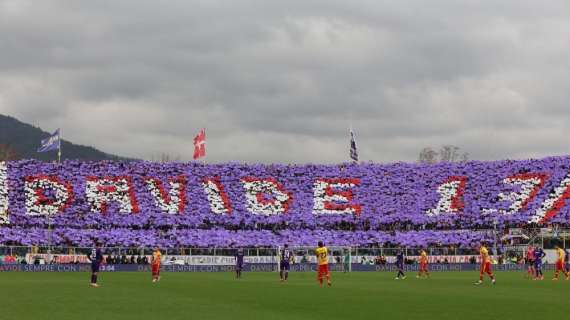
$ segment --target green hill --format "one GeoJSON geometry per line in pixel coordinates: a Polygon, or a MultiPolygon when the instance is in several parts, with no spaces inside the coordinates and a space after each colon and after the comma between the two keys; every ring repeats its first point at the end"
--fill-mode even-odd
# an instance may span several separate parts
{"type": "MultiPolygon", "coordinates": [[[[57,159],[57,151],[42,153],[36,152],[41,140],[47,137],[51,134],[38,128],[20,121],[14,118],[0,114],[0,160],[32,159],[36,159],[46,161],[52,161],[57,159]]],[[[101,160],[126,160],[118,156],[105,153],[92,147],[74,144],[66,140],[62,140],[62,159],[101,160]]]]}

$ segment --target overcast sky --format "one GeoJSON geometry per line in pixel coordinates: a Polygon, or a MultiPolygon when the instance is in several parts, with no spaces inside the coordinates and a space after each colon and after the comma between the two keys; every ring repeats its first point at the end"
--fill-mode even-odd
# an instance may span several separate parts
{"type": "Polygon", "coordinates": [[[39,126],[48,131],[61,127],[66,139],[120,155],[148,159],[163,152],[190,161],[192,154],[192,138],[202,126],[207,128],[209,163],[225,161],[323,163],[348,161],[348,130],[351,123],[357,135],[361,160],[381,162],[415,161],[424,146],[458,145],[475,159],[529,158],[570,153],[570,1],[478,0],[357,1],[307,0],[268,1],[114,0],[104,1],[0,0],[0,112],[39,126]]]}

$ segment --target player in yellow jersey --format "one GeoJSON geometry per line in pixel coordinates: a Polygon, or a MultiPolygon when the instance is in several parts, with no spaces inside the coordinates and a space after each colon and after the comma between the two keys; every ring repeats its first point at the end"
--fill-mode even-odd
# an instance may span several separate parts
{"type": "Polygon", "coordinates": [[[152,255],[151,270],[152,268],[152,282],[154,283],[159,282],[160,278],[161,254],[160,249],[156,247],[152,255]]]}
{"type": "Polygon", "coordinates": [[[555,249],[557,256],[556,267],[554,276],[553,280],[557,282],[559,275],[560,271],[562,271],[565,276],[565,280],[569,280],[570,278],[568,271],[566,268],[565,261],[566,255],[565,250],[561,249],[559,245],[555,245],[555,249]]]}
{"type": "Polygon", "coordinates": [[[318,270],[317,279],[321,288],[323,285],[323,277],[326,277],[328,286],[331,286],[330,274],[328,266],[328,249],[324,245],[322,241],[318,241],[318,248],[315,250],[318,264],[318,270]]]}
{"type": "Polygon", "coordinates": [[[484,273],[488,274],[493,284],[495,284],[496,280],[492,272],[491,267],[491,258],[487,249],[484,243],[481,243],[479,251],[480,251],[481,266],[480,269],[480,277],[479,281],[474,284],[479,285],[483,283],[484,273]]]}
{"type": "Polygon", "coordinates": [[[420,268],[418,273],[417,278],[421,278],[423,274],[424,275],[428,278],[430,278],[430,274],[428,270],[428,259],[427,252],[424,250],[422,250],[419,258],[420,268]]]}

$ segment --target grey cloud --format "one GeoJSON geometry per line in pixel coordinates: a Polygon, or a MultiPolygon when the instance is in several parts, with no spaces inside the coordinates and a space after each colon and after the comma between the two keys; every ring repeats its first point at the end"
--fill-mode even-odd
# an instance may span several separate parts
{"type": "Polygon", "coordinates": [[[568,134],[569,96],[570,4],[562,0],[542,4],[517,0],[493,1],[302,1],[55,1],[0,0],[0,111],[51,130],[63,126],[66,137],[75,142],[93,145],[108,152],[149,159],[152,155],[167,153],[191,159],[191,138],[200,127],[208,128],[208,161],[289,162],[338,162],[348,160],[348,128],[351,123],[356,131],[363,161],[415,161],[421,147],[454,143],[478,159],[529,158],[565,153],[568,149],[562,137],[568,134]]]}

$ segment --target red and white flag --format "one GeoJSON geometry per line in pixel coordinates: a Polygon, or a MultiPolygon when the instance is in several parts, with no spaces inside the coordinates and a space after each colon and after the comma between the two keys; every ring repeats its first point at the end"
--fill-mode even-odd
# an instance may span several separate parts
{"type": "Polygon", "coordinates": [[[194,150],[193,159],[195,160],[206,156],[206,139],[205,130],[203,127],[198,134],[194,138],[194,150]]]}

